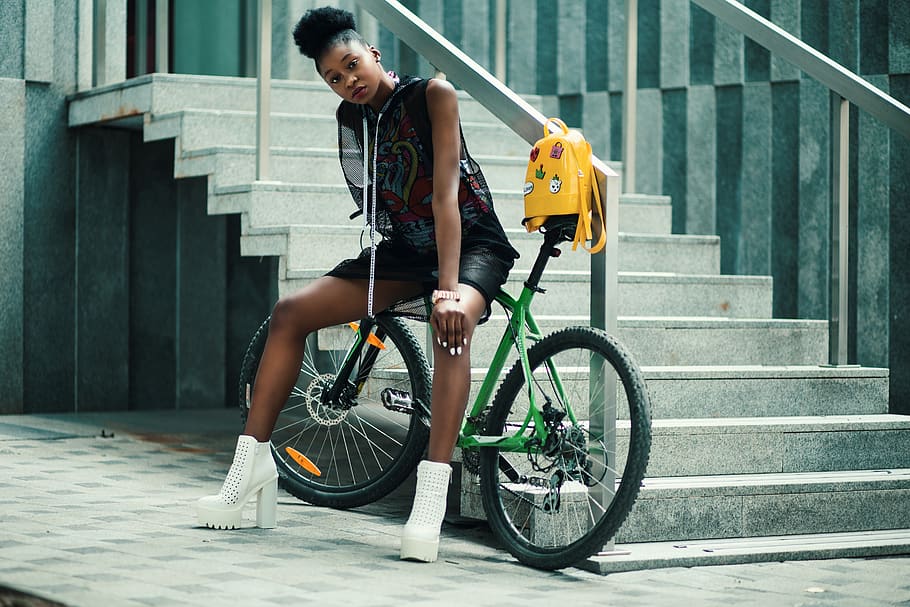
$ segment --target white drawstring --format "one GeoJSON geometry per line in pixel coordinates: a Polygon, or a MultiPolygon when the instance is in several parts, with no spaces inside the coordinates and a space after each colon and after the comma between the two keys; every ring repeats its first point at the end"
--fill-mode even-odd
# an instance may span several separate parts
{"type": "MultiPolygon", "coordinates": [[[[372,202],[369,221],[366,212],[363,213],[364,219],[364,230],[369,222],[370,232],[370,266],[368,290],[368,317],[372,318],[373,314],[373,294],[375,275],[375,212],[376,204],[374,196],[375,188],[374,184],[375,180],[375,153],[374,156],[374,179],[369,181],[369,139],[368,122],[365,114],[363,117],[363,166],[364,204],[369,204],[372,197],[372,202]],[[369,190],[367,185],[369,183],[369,190]]],[[[378,136],[378,119],[377,121],[377,138],[378,136]]]]}
{"type": "MultiPolygon", "coordinates": [[[[375,239],[376,211],[377,204],[376,193],[379,125],[382,115],[381,111],[377,116],[373,148],[373,178],[369,181],[370,185],[367,201],[370,205],[370,262],[368,292],[368,317],[373,318],[373,306],[375,279],[376,247],[375,239]]],[[[368,124],[365,114],[363,120],[364,154],[364,184],[366,184],[369,175],[368,160],[369,141],[368,124]]],[[[364,212],[365,228],[367,221],[367,216],[364,212]]]]}
{"type": "MultiPolygon", "coordinates": [[[[373,150],[373,177],[370,181],[369,194],[364,203],[372,202],[370,210],[370,264],[368,288],[368,308],[367,313],[369,318],[373,317],[376,252],[375,233],[377,206],[376,191],[379,129],[383,113],[390,105],[397,91],[395,90],[377,114],[373,150]]],[[[364,169],[363,176],[364,190],[366,190],[369,173],[369,134],[367,117],[364,110],[363,117],[363,155],[364,169]]],[[[391,74],[395,81],[396,89],[399,82],[397,76],[391,74]]],[[[364,220],[366,228],[367,217],[364,211],[364,220]]]]}

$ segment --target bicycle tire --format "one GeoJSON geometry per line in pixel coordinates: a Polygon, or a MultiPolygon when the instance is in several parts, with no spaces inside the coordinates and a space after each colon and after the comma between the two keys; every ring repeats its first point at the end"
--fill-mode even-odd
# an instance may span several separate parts
{"type": "MultiPolygon", "coordinates": [[[[600,551],[615,534],[631,510],[645,474],[650,452],[651,431],[649,398],[641,372],[631,356],[616,340],[602,331],[588,327],[570,327],[549,335],[529,349],[528,354],[535,393],[540,404],[543,395],[549,396],[558,409],[562,404],[557,399],[545,362],[552,361],[564,369],[561,374],[567,395],[583,399],[581,406],[572,405],[579,417],[586,414],[592,386],[590,361],[593,353],[605,360],[604,377],[613,370],[617,388],[617,422],[614,428],[607,428],[605,436],[613,433],[618,448],[603,461],[598,461],[599,451],[608,452],[609,440],[594,441],[581,419],[576,426],[566,417],[560,424],[575,441],[574,446],[566,440],[568,458],[548,458],[538,446],[526,453],[503,453],[495,447],[481,447],[481,494],[488,522],[495,536],[520,562],[536,568],[552,570],[574,565],[600,551]],[[558,494],[542,486],[541,479],[532,475],[551,474],[534,470],[532,456],[543,470],[541,462],[568,469],[575,465],[576,477],[562,485],[558,494]],[[608,504],[594,502],[594,487],[600,487],[607,496],[614,491],[608,504]],[[590,470],[578,470],[582,450],[592,466],[590,470]],[[569,427],[581,428],[583,435],[571,434],[569,427]],[[559,505],[552,510],[554,499],[559,505]],[[608,476],[611,469],[616,479],[608,476]]],[[[529,404],[523,370],[518,360],[509,372],[496,394],[483,433],[498,436],[516,432],[522,426],[529,404]]],[[[527,427],[525,433],[533,433],[534,427],[527,427]]]]}
{"type": "MultiPolygon", "coordinates": [[[[378,315],[376,332],[385,332],[384,346],[355,398],[356,403],[348,408],[333,408],[319,405],[318,396],[327,381],[332,379],[352,341],[353,332],[346,326],[330,328],[309,337],[300,373],[290,396],[279,414],[272,437],[272,451],[278,470],[280,485],[297,498],[316,505],[344,509],[365,505],[384,497],[399,486],[415,468],[425,451],[428,440],[428,409],[431,383],[429,366],[415,336],[401,320],[390,316],[378,315]],[[423,420],[419,415],[389,410],[380,403],[379,394],[386,386],[405,391],[428,406],[423,420]],[[288,446],[295,448],[317,465],[323,475],[316,476],[299,465],[286,450],[288,446]]],[[[244,356],[238,389],[241,418],[245,424],[248,413],[249,398],[268,334],[268,318],[253,337],[244,356]]]]}

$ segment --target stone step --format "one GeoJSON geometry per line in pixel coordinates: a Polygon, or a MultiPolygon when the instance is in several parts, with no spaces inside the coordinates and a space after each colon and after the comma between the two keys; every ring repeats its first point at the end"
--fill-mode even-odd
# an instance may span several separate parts
{"type": "MultiPolygon", "coordinates": [[[[718,475],[683,477],[646,478],[631,513],[615,538],[618,543],[675,541],[715,538],[738,538],[776,535],[866,531],[910,528],[910,510],[906,506],[910,493],[910,468],[893,468],[880,470],[796,473],[718,475]]],[[[462,487],[461,513],[464,517],[483,518],[477,478],[466,474],[462,487]]]]}
{"type": "MultiPolygon", "coordinates": [[[[178,178],[209,175],[209,187],[213,189],[251,183],[256,180],[256,150],[252,145],[236,145],[187,150],[175,157],[175,174],[178,178]]],[[[271,147],[269,180],[283,182],[301,182],[336,185],[344,183],[337,148],[271,147]]],[[[520,191],[525,176],[526,158],[472,154],[482,168],[485,178],[491,189],[520,191]]]]}
{"type": "MultiPolygon", "coordinates": [[[[256,108],[256,79],[250,78],[157,73],[137,77],[122,83],[99,87],[72,95],[69,104],[69,126],[82,126],[104,123],[132,121],[138,126],[142,121],[134,118],[146,113],[165,114],[192,108],[254,112],[256,108]]],[[[302,111],[334,117],[340,98],[325,85],[319,82],[274,79],[271,84],[271,108],[289,112],[302,111]]],[[[459,91],[459,114],[464,121],[499,122],[490,112],[463,91],[459,91]]],[[[532,106],[542,108],[542,98],[534,95],[521,95],[532,106]]]]}
{"type": "Polygon", "coordinates": [[[617,544],[612,551],[605,551],[588,559],[577,566],[588,571],[603,575],[614,573],[664,568],[721,565],[844,558],[871,558],[887,556],[903,556],[910,553],[910,529],[887,530],[751,537],[747,538],[617,544]]]}
{"type": "Polygon", "coordinates": [[[910,528],[910,510],[906,506],[910,493],[910,469],[884,469],[864,471],[822,472],[663,478],[647,478],[632,512],[615,539],[619,542],[662,541],[683,538],[690,539],[725,538],[910,528]]]}
{"type": "MultiPolygon", "coordinates": [[[[747,365],[674,367],[642,366],[641,370],[646,380],[654,420],[676,419],[778,417],[835,415],[839,416],[880,415],[888,412],[888,369],[860,367],[846,369],[807,365],[769,366],[747,365]]],[[[490,358],[473,357],[471,396],[469,402],[473,404],[488,368],[480,365],[490,358]]],[[[513,355],[503,370],[503,378],[516,360],[513,355]]],[[[563,380],[570,381],[573,375],[564,373],[563,380]]],[[[578,415],[587,415],[583,408],[578,415]]]]}
{"type": "Polygon", "coordinates": [[[696,476],[718,474],[752,474],[818,472],[845,470],[873,470],[885,468],[910,468],[910,416],[878,415],[783,417],[757,417],[726,419],[654,419],[652,426],[652,445],[647,474],[652,477],[696,476]]]}
{"type": "MultiPolygon", "coordinates": [[[[781,366],[780,359],[768,352],[772,362],[765,365],[738,365],[642,367],[651,400],[653,418],[789,416],[858,415],[884,414],[888,411],[889,385],[889,370],[884,368],[814,366],[810,363],[781,366]]],[[[744,331],[739,340],[746,341],[755,336],[744,331]]],[[[782,336],[778,341],[784,351],[788,340],[782,336]]],[[[817,346],[815,356],[824,359],[826,352],[819,353],[817,346]]]]}
{"type": "MultiPolygon", "coordinates": [[[[619,315],[742,318],[771,318],[771,277],[619,272],[619,315]]],[[[533,310],[540,315],[582,315],[589,312],[590,286],[589,272],[546,271],[540,285],[549,291],[549,297],[537,297],[533,310]]],[[[279,291],[281,295],[292,293],[324,274],[325,270],[301,270],[285,269],[284,278],[279,277],[279,291]]],[[[504,288],[508,293],[519,293],[525,277],[520,270],[512,272],[504,288]]]]}
{"type": "MultiPolygon", "coordinates": [[[[143,131],[144,140],[149,141],[172,138],[177,139],[177,148],[182,155],[191,150],[222,146],[251,145],[256,141],[256,112],[229,110],[186,109],[168,114],[156,114],[146,122],[143,131]]],[[[271,118],[271,145],[281,147],[299,146],[303,142],[312,142],[327,145],[338,140],[338,128],[334,115],[316,114],[297,114],[273,112],[271,118]]],[[[462,121],[462,127],[469,150],[483,151],[485,155],[508,156],[524,159],[528,156],[529,145],[504,124],[462,121]]]]}
{"type": "MultiPolygon", "coordinates": [[[[311,268],[332,268],[342,257],[354,255],[367,240],[361,226],[313,226],[291,226],[285,238],[276,237],[275,232],[241,236],[241,254],[252,256],[287,255],[290,267],[311,268]]],[[[713,236],[658,235],[621,233],[619,262],[621,271],[654,271],[701,274],[718,274],[720,266],[720,238],[713,236]]],[[[530,234],[523,230],[507,229],[507,234],[512,244],[521,254],[519,264],[528,265],[536,258],[542,241],[538,234],[530,234]]],[[[553,263],[561,269],[582,271],[591,269],[591,256],[583,251],[572,251],[570,246],[562,245],[563,254],[553,263]]]]}
{"type": "MultiPolygon", "coordinates": [[[[787,365],[819,365],[826,361],[827,353],[827,322],[814,320],[773,319],[697,318],[623,316],[619,318],[616,336],[632,354],[640,366],[653,367],[682,366],[686,369],[693,367],[774,365],[778,368],[787,365]]],[[[472,348],[472,358],[476,361],[484,361],[491,358],[506,328],[506,320],[498,306],[494,306],[492,318],[475,332],[472,348]]],[[[548,334],[567,326],[589,324],[589,316],[545,316],[535,317],[543,334],[548,334]]],[[[664,378],[669,381],[673,374],[664,378]]],[[[415,327],[416,332],[424,327],[415,327]]]]}
{"type": "MultiPolygon", "coordinates": [[[[247,233],[263,228],[279,228],[306,223],[312,225],[363,225],[361,216],[351,220],[350,215],[357,209],[346,185],[258,182],[215,189],[208,197],[208,213],[213,214],[241,213],[246,215],[243,224],[247,233]]],[[[669,197],[641,195],[621,195],[620,200],[620,231],[641,234],[670,234],[672,211],[669,197]]],[[[516,190],[493,192],[496,213],[505,229],[520,229],[524,211],[522,194],[516,190]]]]}

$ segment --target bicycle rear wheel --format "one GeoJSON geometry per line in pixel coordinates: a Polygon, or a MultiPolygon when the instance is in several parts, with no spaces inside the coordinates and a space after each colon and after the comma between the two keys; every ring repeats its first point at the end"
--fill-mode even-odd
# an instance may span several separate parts
{"type": "MultiPolygon", "coordinates": [[[[481,449],[481,492],[488,521],[495,535],[519,561],[534,567],[551,570],[573,565],[601,550],[617,531],[631,509],[645,473],[650,451],[650,417],[648,396],[640,370],[622,346],[605,332],[587,327],[571,327],[549,335],[528,350],[532,377],[531,385],[537,406],[542,408],[548,433],[546,443],[530,442],[528,452],[503,452],[493,447],[481,449]],[[607,393],[616,391],[616,410],[603,415],[607,393]]],[[[520,361],[513,366],[496,395],[483,431],[487,435],[522,435],[535,437],[533,422],[523,428],[531,404],[520,361]]]]}
{"type": "MultiPolygon", "coordinates": [[[[425,450],[429,434],[430,371],[425,357],[414,335],[400,319],[380,315],[376,319],[375,335],[382,340],[382,348],[370,344],[364,347],[349,379],[348,387],[335,402],[323,403],[322,394],[334,382],[354,339],[354,333],[349,326],[330,327],[310,336],[297,381],[277,420],[271,440],[281,486],[300,499],[320,506],[347,508],[365,505],[383,497],[399,486],[414,469],[425,450]],[[302,454],[318,468],[320,476],[297,462],[288,447],[302,454]],[[389,389],[394,390],[395,399],[388,399],[389,389]]],[[[252,339],[244,358],[239,385],[241,416],[245,423],[249,411],[252,389],[268,333],[268,319],[252,339]]]]}

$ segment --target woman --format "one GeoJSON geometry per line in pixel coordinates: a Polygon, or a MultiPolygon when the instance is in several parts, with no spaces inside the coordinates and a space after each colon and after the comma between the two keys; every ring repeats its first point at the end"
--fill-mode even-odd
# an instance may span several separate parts
{"type": "Polygon", "coordinates": [[[275,304],[268,336],[253,390],[250,413],[221,493],[198,501],[199,523],[214,527],[237,527],[244,503],[259,494],[258,525],[274,527],[277,474],[268,443],[277,418],[299,374],[306,335],[321,328],[356,320],[388,309],[413,316],[428,296],[433,306],[428,318],[435,335],[431,427],[427,459],[420,463],[414,505],[402,535],[401,558],[435,562],[451,470],[449,465],[469,393],[471,344],[475,326],[489,315],[489,306],[519,254],[510,245],[495,214],[482,173],[463,145],[455,89],[439,79],[400,78],[382,68],[379,51],[357,34],[352,13],[331,7],[309,10],[296,25],[294,39],[303,54],[313,59],[319,75],[342,100],[337,112],[341,164],[350,190],[370,229],[371,246],[354,259],[343,261],[326,275],[275,304]],[[375,232],[384,236],[377,246],[375,232]]]}

